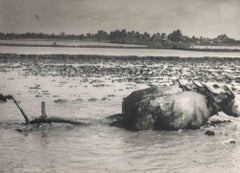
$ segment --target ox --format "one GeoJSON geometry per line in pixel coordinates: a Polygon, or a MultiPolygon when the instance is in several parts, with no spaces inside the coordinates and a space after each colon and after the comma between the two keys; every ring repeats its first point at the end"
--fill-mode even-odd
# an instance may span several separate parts
{"type": "Polygon", "coordinates": [[[223,86],[223,90],[219,93],[213,92],[212,89],[204,84],[199,85],[194,82],[195,87],[191,91],[182,89],[184,87],[153,87],[141,90],[135,91],[125,98],[122,105],[122,114],[117,115],[113,116],[116,121],[112,123],[112,125],[125,128],[129,130],[137,130],[160,129],[167,130],[190,129],[196,129],[201,127],[205,123],[206,123],[211,116],[218,114],[218,112],[222,111],[228,115],[236,117],[240,116],[240,112],[239,112],[235,103],[235,95],[227,86],[223,86]]]}

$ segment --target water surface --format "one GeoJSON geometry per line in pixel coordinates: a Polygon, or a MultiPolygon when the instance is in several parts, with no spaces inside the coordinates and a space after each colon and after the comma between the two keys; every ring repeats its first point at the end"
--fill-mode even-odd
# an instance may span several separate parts
{"type": "Polygon", "coordinates": [[[230,119],[233,121],[215,126],[207,127],[197,130],[188,130],[168,132],[164,131],[150,131],[132,132],[109,126],[106,117],[113,114],[121,112],[121,106],[122,98],[126,96],[134,90],[149,87],[143,83],[127,82],[112,82],[113,77],[105,76],[96,78],[91,76],[87,78],[82,76],[74,77],[27,75],[20,67],[14,68],[20,64],[2,64],[0,75],[1,82],[0,87],[1,93],[11,93],[19,101],[21,106],[29,117],[34,118],[40,116],[40,102],[45,100],[47,116],[56,116],[91,123],[89,126],[83,126],[63,125],[57,124],[25,127],[22,123],[24,122],[22,117],[19,111],[11,101],[0,104],[0,172],[67,172],[71,173],[84,172],[155,172],[228,172],[239,172],[240,150],[240,121],[236,118],[229,118],[221,113],[219,117],[215,116],[216,119],[230,119]],[[216,135],[210,137],[203,134],[207,130],[211,130],[215,131],[216,135]],[[99,79],[105,87],[98,87],[94,86],[99,79]],[[54,102],[59,99],[64,100],[61,102],[54,102]],[[15,130],[20,129],[22,132],[15,130]]]}
{"type": "Polygon", "coordinates": [[[26,54],[67,54],[96,55],[118,56],[141,56],[139,57],[148,56],[152,56],[173,57],[217,57],[221,58],[230,57],[240,57],[240,52],[217,52],[185,51],[181,50],[163,49],[139,49],[133,48],[129,49],[123,48],[83,48],[61,47],[29,47],[9,46],[0,46],[0,53],[5,53],[26,54]]]}

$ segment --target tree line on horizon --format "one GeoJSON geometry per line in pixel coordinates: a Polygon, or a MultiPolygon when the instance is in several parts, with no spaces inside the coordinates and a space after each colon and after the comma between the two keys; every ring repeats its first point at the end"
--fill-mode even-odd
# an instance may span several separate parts
{"type": "Polygon", "coordinates": [[[100,30],[96,33],[90,33],[77,35],[73,34],[67,34],[64,32],[57,34],[51,33],[53,34],[37,33],[31,33],[29,32],[21,34],[13,33],[4,33],[0,32],[0,39],[4,40],[5,39],[56,39],[54,40],[62,39],[75,40],[88,41],[107,42],[112,43],[129,44],[146,45],[150,47],[163,47],[180,48],[189,47],[189,45],[197,44],[199,45],[203,44],[204,45],[233,45],[240,44],[240,41],[229,37],[225,34],[219,35],[215,38],[211,39],[212,38],[198,37],[194,36],[190,37],[183,35],[180,29],[175,30],[169,34],[163,33],[158,33],[150,34],[146,32],[142,33],[135,31],[127,31],[126,29],[118,30],[108,32],[100,30]]]}

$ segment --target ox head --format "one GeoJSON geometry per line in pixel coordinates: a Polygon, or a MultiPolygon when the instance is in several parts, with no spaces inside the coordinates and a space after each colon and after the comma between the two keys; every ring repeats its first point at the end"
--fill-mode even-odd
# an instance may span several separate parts
{"type": "Polygon", "coordinates": [[[197,92],[201,93],[205,95],[213,101],[217,108],[217,111],[222,111],[226,114],[230,116],[239,117],[240,115],[240,111],[238,110],[238,106],[235,102],[235,96],[233,92],[225,85],[222,87],[218,87],[219,92],[217,92],[206,85],[202,83],[199,83],[203,86],[197,85],[194,81],[194,83],[197,88],[197,92]]]}

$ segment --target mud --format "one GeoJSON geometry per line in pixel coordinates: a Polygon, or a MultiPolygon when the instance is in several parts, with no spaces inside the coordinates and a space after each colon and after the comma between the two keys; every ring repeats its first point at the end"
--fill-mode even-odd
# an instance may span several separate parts
{"type": "Polygon", "coordinates": [[[2,94],[11,94],[16,97],[26,114],[32,119],[40,116],[40,101],[46,101],[46,112],[49,117],[54,116],[88,123],[92,124],[86,127],[56,124],[27,127],[23,125],[23,119],[13,103],[9,102],[0,104],[0,156],[0,172],[150,172],[239,172],[239,162],[240,122],[238,118],[228,117],[222,113],[217,116],[212,117],[208,124],[197,130],[182,130],[170,132],[162,131],[151,131],[131,132],[115,127],[108,126],[106,117],[121,112],[122,99],[135,90],[144,88],[154,85],[173,85],[176,79],[180,79],[182,82],[189,83],[191,79],[209,84],[217,83],[218,85],[227,84],[236,93],[236,100],[239,104],[240,84],[240,58],[196,58],[159,57],[113,56],[87,55],[32,55],[0,54],[0,87],[2,94]]]}
{"type": "Polygon", "coordinates": [[[83,55],[28,55],[6,54],[0,54],[0,63],[7,63],[9,68],[23,68],[23,75],[46,76],[79,77],[83,77],[82,82],[86,82],[95,83],[94,87],[104,87],[105,85],[98,80],[94,81],[88,81],[88,78],[95,77],[110,77],[113,82],[131,82],[148,84],[149,85],[154,84],[154,81],[163,82],[170,82],[175,79],[181,79],[188,80],[195,79],[204,82],[212,82],[235,83],[240,83],[239,73],[240,75],[240,58],[196,58],[159,57],[137,57],[133,56],[123,57],[119,57],[83,55]],[[10,65],[13,63],[19,63],[19,65],[10,65]]]}

